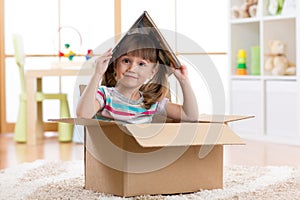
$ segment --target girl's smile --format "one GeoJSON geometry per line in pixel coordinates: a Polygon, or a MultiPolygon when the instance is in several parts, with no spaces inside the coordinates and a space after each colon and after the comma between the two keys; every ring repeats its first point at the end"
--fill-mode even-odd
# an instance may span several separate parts
{"type": "Polygon", "coordinates": [[[117,82],[123,85],[123,86],[132,87],[140,87],[145,81],[150,79],[154,74],[155,73],[155,69],[154,64],[147,60],[140,57],[133,56],[129,55],[124,55],[118,59],[117,64],[115,67],[116,76],[117,82]]]}
{"type": "Polygon", "coordinates": [[[122,75],[124,75],[124,77],[132,78],[137,79],[138,79],[138,78],[137,74],[129,72],[126,72],[122,75]]]}

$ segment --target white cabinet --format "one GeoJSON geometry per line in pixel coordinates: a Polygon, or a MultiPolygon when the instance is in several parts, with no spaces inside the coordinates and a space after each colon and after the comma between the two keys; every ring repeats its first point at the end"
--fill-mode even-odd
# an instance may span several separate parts
{"type": "Polygon", "coordinates": [[[297,98],[297,86],[295,81],[268,81],[266,84],[266,134],[273,136],[279,136],[294,139],[297,135],[297,106],[300,102],[297,98]]]}
{"type": "MultiPolygon", "coordinates": [[[[268,14],[268,0],[259,0],[257,10],[257,16],[246,18],[232,18],[231,12],[229,18],[229,64],[230,84],[229,88],[230,94],[230,114],[254,115],[256,117],[242,123],[232,125],[234,130],[242,136],[246,137],[286,143],[300,144],[300,44],[300,0],[294,0],[296,7],[294,12],[289,11],[283,14],[275,15],[268,14]],[[270,52],[268,44],[271,40],[280,40],[284,42],[287,48],[286,55],[287,59],[296,65],[296,75],[282,75],[284,76],[273,75],[265,70],[264,66],[270,52]],[[242,61],[237,59],[239,50],[244,50],[246,53],[246,75],[237,75],[238,63],[242,61]],[[259,70],[255,74],[252,68],[255,61],[259,64],[259,70]],[[254,57],[253,47],[259,47],[258,57],[254,57]]],[[[240,5],[245,1],[241,0],[229,0],[229,9],[236,5],[240,5]]]]}
{"type": "Polygon", "coordinates": [[[234,130],[238,132],[250,134],[256,134],[254,135],[262,134],[262,130],[263,128],[261,116],[262,116],[261,111],[263,110],[263,106],[261,102],[262,97],[262,93],[260,85],[260,81],[254,80],[233,80],[231,86],[231,112],[241,115],[252,115],[257,116],[250,120],[244,120],[239,122],[233,123],[231,125],[234,130]]]}

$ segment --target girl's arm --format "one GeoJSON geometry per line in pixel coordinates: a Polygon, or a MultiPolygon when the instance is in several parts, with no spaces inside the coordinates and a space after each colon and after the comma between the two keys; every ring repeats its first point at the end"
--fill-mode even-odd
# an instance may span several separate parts
{"type": "Polygon", "coordinates": [[[166,108],[166,111],[167,117],[172,119],[186,121],[197,121],[199,116],[198,109],[197,101],[194,92],[192,88],[188,77],[187,70],[186,66],[182,66],[178,69],[173,68],[175,67],[171,67],[175,76],[179,82],[182,89],[183,95],[183,105],[181,105],[169,102],[166,108]]]}
{"type": "Polygon", "coordinates": [[[93,74],[89,83],[81,96],[79,101],[77,105],[76,111],[77,117],[90,118],[92,118],[97,112],[100,108],[100,103],[96,100],[96,96],[100,80],[107,69],[109,61],[112,56],[112,52],[110,48],[109,50],[99,57],[95,62],[96,65],[94,74],[93,74]]]}

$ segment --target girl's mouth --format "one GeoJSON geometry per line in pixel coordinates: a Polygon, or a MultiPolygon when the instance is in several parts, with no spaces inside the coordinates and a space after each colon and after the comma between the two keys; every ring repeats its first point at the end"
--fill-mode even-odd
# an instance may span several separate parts
{"type": "Polygon", "coordinates": [[[132,74],[124,74],[124,78],[125,77],[131,78],[138,79],[138,77],[132,74]]]}

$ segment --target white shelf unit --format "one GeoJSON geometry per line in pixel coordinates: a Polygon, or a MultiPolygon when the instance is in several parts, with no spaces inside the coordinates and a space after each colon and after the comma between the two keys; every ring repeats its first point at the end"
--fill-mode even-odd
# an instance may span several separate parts
{"type": "MultiPolygon", "coordinates": [[[[230,99],[230,114],[250,115],[254,115],[255,118],[232,124],[232,128],[241,136],[245,138],[292,144],[300,144],[300,8],[300,0],[295,0],[297,5],[296,12],[292,14],[271,16],[267,12],[268,0],[259,0],[257,16],[252,18],[232,19],[230,13],[229,26],[229,49],[228,53],[229,57],[230,99]],[[266,60],[266,54],[269,53],[268,42],[276,39],[281,40],[287,44],[287,56],[288,60],[296,64],[297,70],[296,75],[292,76],[274,76],[264,70],[264,64],[266,60]],[[260,75],[251,75],[251,46],[260,46],[260,75]],[[245,49],[247,57],[247,75],[236,75],[237,61],[237,54],[239,49],[245,49]]],[[[241,5],[243,0],[229,0],[229,10],[234,5],[241,5]]]]}

